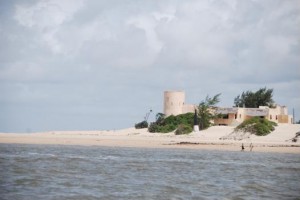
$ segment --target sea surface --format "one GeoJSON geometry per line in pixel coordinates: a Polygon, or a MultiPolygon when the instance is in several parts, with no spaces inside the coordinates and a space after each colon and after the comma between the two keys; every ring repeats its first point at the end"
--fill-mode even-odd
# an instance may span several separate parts
{"type": "Polygon", "coordinates": [[[296,154],[286,154],[247,152],[214,151],[202,150],[121,148],[47,145],[24,145],[0,144],[0,199],[19,200],[50,200],[55,199],[59,200],[68,199],[84,200],[95,199],[182,199],[300,199],[300,156],[296,154]]]}

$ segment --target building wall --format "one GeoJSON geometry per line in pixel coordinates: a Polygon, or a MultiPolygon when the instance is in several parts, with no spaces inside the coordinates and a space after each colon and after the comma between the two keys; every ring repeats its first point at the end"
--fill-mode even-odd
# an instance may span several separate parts
{"type": "Polygon", "coordinates": [[[225,118],[225,116],[221,118],[218,118],[214,120],[214,123],[220,125],[234,125],[236,121],[236,117],[237,115],[233,113],[228,113],[228,116],[227,114],[225,118]]]}
{"type": "Polygon", "coordinates": [[[196,111],[194,110],[198,108],[194,105],[190,104],[184,104],[183,107],[182,114],[188,113],[192,113],[196,111]]]}
{"type": "Polygon", "coordinates": [[[267,119],[274,122],[278,123],[278,115],[283,114],[281,113],[282,109],[278,106],[275,107],[277,108],[268,108],[269,110],[268,117],[267,119]]]}
{"type": "MultiPolygon", "coordinates": [[[[261,117],[277,123],[285,123],[289,124],[293,123],[292,115],[288,115],[287,107],[277,105],[276,108],[270,108],[266,106],[261,106],[258,108],[237,108],[236,112],[235,114],[231,113],[228,113],[228,119],[221,118],[217,119],[214,120],[214,123],[220,125],[236,125],[243,122],[243,121],[251,118],[255,116],[261,117]]],[[[225,110],[227,108],[221,108],[221,110],[225,110]]]]}
{"type": "Polygon", "coordinates": [[[278,115],[278,123],[289,123],[289,119],[288,115],[278,115]]]}
{"type": "Polygon", "coordinates": [[[185,103],[185,93],[182,91],[165,91],[164,94],[164,114],[167,116],[174,115],[178,115],[183,113],[183,107],[185,103]]]}
{"type": "Polygon", "coordinates": [[[269,112],[267,118],[269,120],[278,123],[286,123],[290,124],[293,123],[292,116],[288,115],[288,111],[286,106],[280,106],[278,105],[274,108],[267,108],[269,112]]]}
{"type": "Polygon", "coordinates": [[[241,123],[242,122],[244,121],[246,116],[245,115],[245,109],[243,108],[238,108],[237,115],[237,119],[236,120],[241,123]]]}

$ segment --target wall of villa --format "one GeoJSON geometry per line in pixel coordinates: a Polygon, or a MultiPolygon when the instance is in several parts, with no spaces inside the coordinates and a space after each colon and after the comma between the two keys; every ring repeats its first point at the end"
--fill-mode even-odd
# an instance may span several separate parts
{"type": "Polygon", "coordinates": [[[196,111],[194,110],[198,108],[194,105],[190,104],[187,104],[183,105],[183,107],[182,114],[189,113],[193,113],[196,111]]]}
{"type": "Polygon", "coordinates": [[[261,106],[258,108],[237,108],[237,109],[236,113],[228,113],[228,119],[224,119],[224,118],[214,120],[215,125],[216,124],[223,125],[234,125],[238,123],[242,123],[243,121],[251,118],[255,116],[262,117],[274,122],[279,123],[286,123],[290,124],[293,123],[293,119],[291,115],[288,115],[287,107],[277,105],[276,108],[270,108],[265,106],[261,106]]]}

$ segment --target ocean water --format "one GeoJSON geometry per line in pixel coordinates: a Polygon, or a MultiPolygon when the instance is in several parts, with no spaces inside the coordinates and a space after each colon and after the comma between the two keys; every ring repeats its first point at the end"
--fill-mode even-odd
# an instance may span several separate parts
{"type": "Polygon", "coordinates": [[[300,199],[300,156],[295,154],[283,154],[248,152],[230,152],[199,150],[169,149],[119,148],[49,145],[14,145],[0,144],[0,199],[19,200],[31,200],[40,199],[47,200],[58,199],[140,199],[276,199],[300,199]]]}

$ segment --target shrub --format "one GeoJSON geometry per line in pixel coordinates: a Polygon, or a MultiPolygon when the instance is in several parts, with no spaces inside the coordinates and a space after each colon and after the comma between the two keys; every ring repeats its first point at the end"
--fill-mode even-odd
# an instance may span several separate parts
{"type": "Polygon", "coordinates": [[[184,124],[180,124],[176,130],[175,133],[175,135],[180,135],[187,134],[191,133],[193,129],[192,128],[191,126],[184,124]]]}
{"type": "Polygon", "coordinates": [[[176,125],[172,124],[167,124],[165,125],[160,127],[159,132],[164,133],[166,133],[174,131],[176,129],[176,125]]]}
{"type": "Polygon", "coordinates": [[[275,130],[274,126],[278,126],[277,125],[276,123],[263,118],[257,117],[253,117],[251,118],[246,120],[234,129],[237,131],[249,132],[258,136],[263,136],[268,134],[275,130]]]}
{"type": "Polygon", "coordinates": [[[148,129],[149,132],[155,132],[166,133],[171,132],[177,129],[180,124],[183,124],[192,128],[193,124],[193,118],[194,114],[192,113],[185,113],[187,114],[183,114],[175,116],[172,115],[167,117],[168,118],[160,118],[155,122],[151,123],[148,129]]]}
{"type": "Polygon", "coordinates": [[[142,122],[135,124],[135,128],[137,129],[148,128],[148,122],[146,121],[142,121],[142,122]]]}
{"type": "Polygon", "coordinates": [[[151,122],[149,128],[148,126],[148,131],[152,133],[156,132],[160,132],[158,131],[159,129],[159,125],[155,122],[152,123],[151,122]]]}

